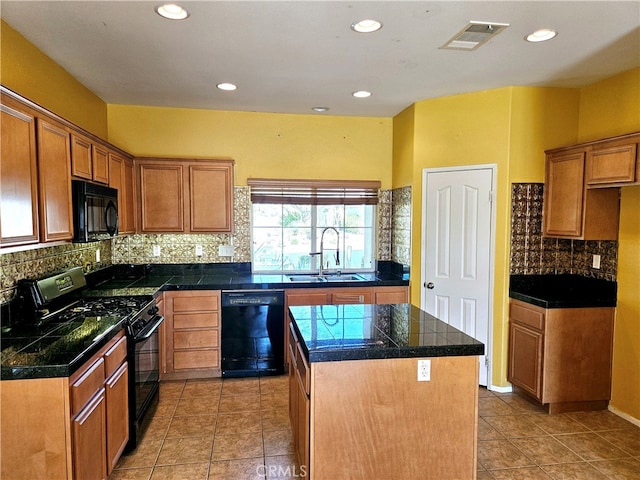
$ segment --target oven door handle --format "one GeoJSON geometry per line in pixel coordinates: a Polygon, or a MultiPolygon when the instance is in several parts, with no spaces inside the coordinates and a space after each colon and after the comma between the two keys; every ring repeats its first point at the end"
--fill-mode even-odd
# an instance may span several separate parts
{"type": "Polygon", "coordinates": [[[164,316],[157,315],[155,318],[157,319],[155,323],[150,327],[140,332],[142,334],[133,338],[133,343],[139,343],[146,340],[153,335],[160,325],[164,320],[164,316]]]}

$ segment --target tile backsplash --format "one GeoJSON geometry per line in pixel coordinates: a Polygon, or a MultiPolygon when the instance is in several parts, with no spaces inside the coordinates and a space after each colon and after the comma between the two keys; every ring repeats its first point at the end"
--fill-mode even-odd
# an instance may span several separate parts
{"type": "Polygon", "coordinates": [[[568,273],[581,275],[587,277],[616,281],[617,269],[617,255],[618,245],[617,241],[588,241],[542,237],[543,183],[518,183],[512,185],[511,238],[510,274],[522,275],[539,274],[563,274],[568,273]],[[601,255],[601,269],[592,268],[593,254],[601,255]]]}
{"type": "MultiPolygon", "coordinates": [[[[15,294],[17,281],[27,278],[40,278],[76,266],[83,266],[85,274],[113,264],[181,263],[222,263],[251,261],[251,214],[250,187],[236,186],[234,190],[234,231],[230,234],[137,234],[117,237],[113,239],[83,244],[66,243],[49,247],[33,248],[11,253],[0,253],[0,304],[9,301],[15,294]],[[222,245],[233,245],[233,256],[220,256],[218,247],[222,245]],[[196,245],[202,246],[202,256],[196,256],[196,245]],[[160,256],[154,256],[154,246],[160,247],[160,256]],[[100,262],[96,262],[96,252],[100,250],[100,262]]],[[[378,260],[391,260],[408,265],[410,261],[411,186],[397,189],[381,191],[378,212],[378,260]]]]}

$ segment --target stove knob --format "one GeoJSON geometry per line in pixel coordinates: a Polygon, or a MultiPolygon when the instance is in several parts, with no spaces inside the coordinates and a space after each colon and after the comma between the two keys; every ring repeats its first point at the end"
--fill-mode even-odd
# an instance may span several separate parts
{"type": "Polygon", "coordinates": [[[150,315],[154,315],[159,311],[159,307],[157,306],[153,306],[146,312],[150,315]]]}

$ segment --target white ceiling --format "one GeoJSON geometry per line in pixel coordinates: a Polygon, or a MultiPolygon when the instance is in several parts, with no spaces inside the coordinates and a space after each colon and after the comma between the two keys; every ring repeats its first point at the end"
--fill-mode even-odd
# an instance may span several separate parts
{"type": "Polygon", "coordinates": [[[162,1],[0,1],[2,18],[107,103],[269,112],[314,114],[312,106],[328,106],[330,111],[321,115],[392,116],[418,100],[507,86],[537,86],[580,87],[640,65],[640,1],[426,1],[177,1],[192,14],[184,21],[169,21],[156,15],[153,8],[162,1]],[[511,26],[475,51],[439,49],[471,20],[507,23],[511,26]],[[381,31],[359,35],[349,28],[354,21],[372,17],[384,23],[381,31]],[[552,28],[560,32],[552,41],[535,44],[525,42],[523,38],[538,28],[552,28]],[[236,92],[222,92],[214,86],[220,82],[232,82],[238,85],[236,92]],[[355,99],[350,93],[363,89],[374,93],[369,99],[355,99]]]}

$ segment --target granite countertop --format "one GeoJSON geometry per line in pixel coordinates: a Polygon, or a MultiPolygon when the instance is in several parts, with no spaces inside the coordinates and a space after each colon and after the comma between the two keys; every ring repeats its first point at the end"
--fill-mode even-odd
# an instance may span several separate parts
{"type": "Polygon", "coordinates": [[[510,278],[509,297],[545,308],[577,308],[600,307],[615,307],[617,295],[617,282],[590,278],[569,274],[559,275],[512,275],[510,278]]]}
{"type": "Polygon", "coordinates": [[[292,323],[308,361],[313,362],[373,359],[484,355],[484,344],[431,315],[410,304],[396,304],[392,305],[337,305],[288,307],[292,323]]]}
{"type": "MultiPolygon", "coordinates": [[[[287,275],[253,275],[249,264],[236,264],[142,265],[115,265],[86,276],[89,288],[83,292],[83,296],[92,297],[131,296],[158,296],[165,290],[223,290],[369,286],[394,285],[408,285],[408,275],[399,275],[386,271],[377,273],[361,274],[364,280],[355,282],[292,282],[287,275]]],[[[123,328],[123,317],[88,317],[60,324],[38,325],[24,321],[20,305],[16,308],[3,306],[0,360],[0,378],[7,379],[60,377],[69,376],[123,328]]]]}

